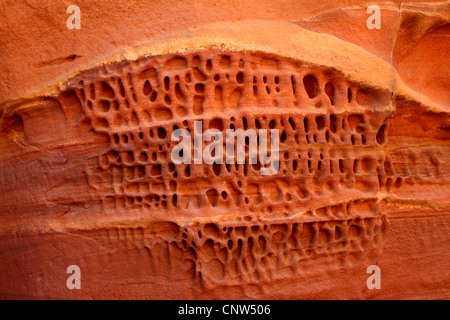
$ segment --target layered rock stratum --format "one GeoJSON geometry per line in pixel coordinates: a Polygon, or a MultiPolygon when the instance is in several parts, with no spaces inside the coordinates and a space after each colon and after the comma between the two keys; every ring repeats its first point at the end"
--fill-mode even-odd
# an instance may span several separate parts
{"type": "Polygon", "coordinates": [[[81,2],[82,29],[67,31],[65,9],[60,3],[43,12],[41,3],[4,5],[3,51],[1,63],[0,146],[0,298],[53,298],[240,299],[381,299],[416,298],[445,299],[449,297],[450,169],[447,164],[450,157],[449,34],[450,6],[445,2],[391,2],[381,3],[381,29],[367,29],[367,6],[349,1],[332,7],[327,2],[246,2],[244,8],[233,2],[215,3],[168,2],[145,5],[133,2],[115,6],[101,1],[92,6],[81,2]],[[280,130],[279,171],[272,175],[261,175],[262,163],[175,164],[169,155],[177,142],[171,140],[173,131],[180,128],[194,130],[194,121],[202,120],[204,129],[280,130]],[[68,290],[66,268],[71,265],[80,266],[81,290],[68,290]],[[368,289],[366,269],[373,264],[381,269],[382,289],[368,289]],[[23,26],[17,20],[30,17],[23,26]]]}

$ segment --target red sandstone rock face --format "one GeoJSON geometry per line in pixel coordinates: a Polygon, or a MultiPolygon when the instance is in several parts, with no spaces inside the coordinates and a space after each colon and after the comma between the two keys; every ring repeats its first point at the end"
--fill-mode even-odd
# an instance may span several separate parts
{"type": "Polygon", "coordinates": [[[386,6],[386,29],[367,30],[365,7],[321,11],[318,19],[306,19],[313,14],[305,8],[291,23],[263,21],[239,21],[202,26],[194,30],[172,32],[160,39],[134,31],[136,41],[154,39],[144,46],[129,48],[120,56],[105,56],[112,50],[105,44],[93,52],[100,64],[74,58],[78,71],[68,63],[49,64],[44,61],[67,61],[43,58],[37,65],[54,70],[42,76],[51,83],[70,70],[72,74],[57,85],[29,96],[30,88],[39,87],[33,75],[39,69],[14,70],[3,75],[6,84],[28,73],[27,84],[8,90],[2,103],[0,128],[2,224],[0,228],[1,292],[2,298],[264,298],[448,298],[449,198],[449,127],[448,66],[448,7],[440,5],[386,6]],[[195,120],[202,120],[204,129],[216,129],[223,133],[228,129],[280,130],[280,167],[276,175],[261,175],[262,164],[237,164],[174,164],[169,154],[177,142],[170,140],[175,128],[193,129],[195,120]],[[68,265],[80,265],[82,290],[68,290],[66,284],[68,265]],[[366,268],[373,264],[381,268],[382,290],[368,290],[366,268]],[[360,28],[354,35],[332,24],[338,17],[360,28]],[[322,33],[328,33],[367,49],[372,54],[338,39],[304,30],[294,24],[322,33]],[[375,46],[371,32],[384,43],[375,46]]]}

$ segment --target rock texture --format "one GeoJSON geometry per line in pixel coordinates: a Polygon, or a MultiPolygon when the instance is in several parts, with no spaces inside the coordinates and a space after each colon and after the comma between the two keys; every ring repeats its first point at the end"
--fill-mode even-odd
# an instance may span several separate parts
{"type": "MultiPolygon", "coordinates": [[[[0,298],[79,298],[224,299],[375,298],[449,298],[450,169],[445,165],[450,157],[449,74],[449,6],[445,3],[383,3],[381,30],[367,30],[365,5],[347,4],[328,9],[324,1],[299,6],[290,2],[276,1],[242,8],[230,1],[216,6],[181,2],[154,5],[139,11],[133,1],[109,11],[107,5],[81,6],[82,29],[65,31],[65,15],[46,16],[59,10],[59,4],[36,16],[57,27],[52,47],[44,43],[51,36],[12,38],[7,32],[25,35],[14,20],[6,21],[0,109],[0,298]],[[280,170],[272,176],[260,175],[262,163],[200,164],[174,164],[169,154],[177,142],[171,141],[172,132],[180,127],[193,131],[195,120],[202,120],[205,129],[278,129],[280,133],[280,170]],[[81,270],[81,290],[68,290],[66,267],[77,264],[81,270]],[[366,285],[369,265],[380,266],[382,289],[369,290],[366,285]],[[177,24],[164,14],[144,23],[151,13],[175,12],[177,24]],[[130,21],[119,25],[113,12],[130,21]],[[20,45],[27,40],[33,56],[20,45]],[[106,31],[93,33],[97,22],[106,31]]],[[[41,11],[38,3],[32,9],[16,4],[2,8],[6,12],[19,9],[21,16],[41,11]]]]}

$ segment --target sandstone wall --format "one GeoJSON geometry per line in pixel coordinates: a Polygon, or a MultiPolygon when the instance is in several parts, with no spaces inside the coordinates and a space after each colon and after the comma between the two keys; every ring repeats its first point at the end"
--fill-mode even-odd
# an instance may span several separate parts
{"type": "Polygon", "coordinates": [[[0,297],[4,299],[106,298],[195,299],[448,299],[450,283],[450,192],[450,157],[449,34],[450,7],[447,2],[394,1],[381,2],[273,1],[182,1],[146,2],[76,1],[81,11],[81,29],[67,28],[67,4],[54,1],[4,2],[1,7],[0,118],[0,297]],[[261,175],[262,163],[249,163],[247,142],[247,163],[175,164],[169,155],[177,142],[171,141],[173,131],[182,128],[194,131],[194,121],[202,120],[204,129],[280,130],[280,168],[275,175],[261,175]],[[381,10],[381,29],[368,29],[366,7],[376,4],[381,10]],[[81,290],[67,288],[67,266],[78,265],[81,271],[81,290]],[[374,264],[381,269],[381,289],[367,288],[367,268],[374,264]]]}

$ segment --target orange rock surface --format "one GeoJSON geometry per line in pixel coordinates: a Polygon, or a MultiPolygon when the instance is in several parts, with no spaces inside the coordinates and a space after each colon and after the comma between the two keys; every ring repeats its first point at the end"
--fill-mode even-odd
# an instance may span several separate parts
{"type": "Polygon", "coordinates": [[[146,4],[139,2],[80,1],[81,29],[68,29],[65,4],[40,1],[3,5],[0,104],[0,297],[4,299],[353,299],[448,299],[450,294],[450,167],[450,99],[449,92],[450,6],[445,2],[374,2],[276,1],[261,2],[168,1],[146,4]],[[205,129],[280,130],[279,171],[272,175],[261,175],[262,163],[202,164],[175,164],[169,155],[177,142],[170,139],[177,128],[194,129],[194,122],[201,120],[205,129]],[[381,10],[381,29],[367,29],[367,6],[377,4],[381,10]],[[81,289],[68,289],[66,269],[73,264],[81,268],[81,289]],[[381,289],[367,288],[368,266],[377,265],[381,272],[381,289]]]}

